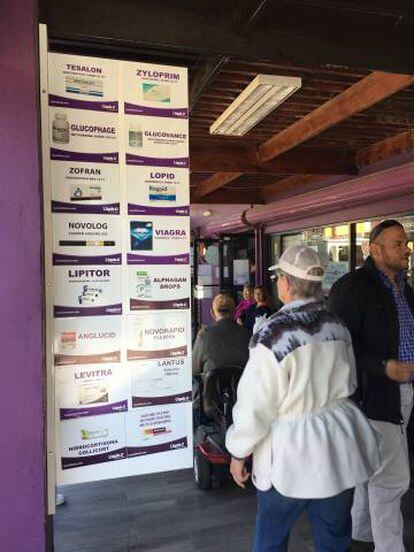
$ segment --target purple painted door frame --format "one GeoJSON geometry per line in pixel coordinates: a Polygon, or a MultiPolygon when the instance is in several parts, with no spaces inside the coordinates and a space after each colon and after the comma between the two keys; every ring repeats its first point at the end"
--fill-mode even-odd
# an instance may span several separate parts
{"type": "Polygon", "coordinates": [[[0,119],[1,147],[0,175],[2,184],[0,225],[1,231],[2,270],[0,278],[1,300],[0,323],[1,346],[0,425],[1,442],[0,459],[1,488],[0,517],[0,548],[8,552],[43,552],[45,548],[45,473],[43,396],[44,386],[42,316],[42,282],[41,217],[39,175],[37,56],[37,2],[33,0],[3,0],[0,22],[0,75],[2,84],[1,113],[0,119]]]}

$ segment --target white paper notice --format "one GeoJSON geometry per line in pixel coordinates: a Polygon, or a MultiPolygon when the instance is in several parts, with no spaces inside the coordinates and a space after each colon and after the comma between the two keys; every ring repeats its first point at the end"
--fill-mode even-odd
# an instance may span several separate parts
{"type": "Polygon", "coordinates": [[[121,272],[121,266],[54,266],[54,317],[60,317],[89,316],[122,315],[121,272]]]}
{"type": "Polygon", "coordinates": [[[132,392],[132,408],[172,403],[180,403],[192,400],[191,383],[191,363],[189,357],[178,357],[176,358],[165,358],[136,362],[130,365],[131,372],[132,392]]]}
{"type": "Polygon", "coordinates": [[[68,265],[75,264],[79,265],[116,264],[121,264],[121,222],[119,216],[64,214],[53,214],[53,264],[58,265],[68,265]]]}
{"type": "Polygon", "coordinates": [[[131,411],[126,414],[127,424],[127,443],[128,457],[140,456],[185,448],[188,446],[187,434],[189,430],[186,425],[185,405],[162,405],[154,407],[142,408],[131,411]]]}
{"type": "Polygon", "coordinates": [[[128,222],[129,244],[129,252],[127,256],[127,260],[128,264],[152,264],[156,265],[161,264],[167,265],[172,264],[189,264],[189,248],[190,226],[188,217],[159,217],[155,218],[145,217],[130,217],[128,222]]]}
{"type": "Polygon", "coordinates": [[[121,413],[119,414],[109,414],[105,416],[99,416],[88,418],[79,418],[71,420],[66,420],[60,424],[61,466],[63,470],[78,467],[125,459],[126,455],[125,414],[121,413]]]}
{"type": "Polygon", "coordinates": [[[171,169],[142,167],[128,165],[126,171],[127,177],[128,215],[149,215],[166,216],[189,215],[189,191],[188,170],[182,169],[171,169]]]}
{"type": "Polygon", "coordinates": [[[348,262],[344,261],[335,262],[333,261],[328,261],[326,264],[324,278],[322,286],[323,290],[329,291],[333,284],[342,276],[349,272],[349,266],[348,262]]]}
{"type": "Polygon", "coordinates": [[[249,263],[248,259],[234,259],[233,262],[233,285],[243,285],[249,283],[249,263]]]}
{"type": "Polygon", "coordinates": [[[156,266],[148,265],[141,267],[130,265],[128,269],[129,295],[129,305],[131,311],[141,310],[176,309],[188,309],[190,305],[190,295],[191,291],[190,276],[188,266],[168,266],[160,265],[156,266]]]}
{"type": "Polygon", "coordinates": [[[106,365],[68,366],[59,366],[56,371],[56,397],[60,420],[64,420],[88,416],[95,416],[126,411],[128,407],[128,398],[130,386],[128,370],[119,364],[104,364],[106,365]]]}
{"type": "Polygon", "coordinates": [[[51,161],[52,198],[52,212],[63,213],[119,214],[120,191],[119,186],[118,165],[82,162],[51,161]]]}
{"type": "Polygon", "coordinates": [[[120,317],[112,316],[106,317],[57,318],[54,322],[54,329],[55,333],[54,342],[54,351],[55,365],[68,365],[110,363],[120,362],[120,340],[121,324],[120,317]]]}
{"type": "Polygon", "coordinates": [[[128,350],[127,352],[128,360],[137,360],[167,358],[187,355],[190,332],[189,331],[189,316],[187,312],[169,311],[163,312],[150,312],[143,314],[129,315],[127,320],[128,328],[128,350]]]}

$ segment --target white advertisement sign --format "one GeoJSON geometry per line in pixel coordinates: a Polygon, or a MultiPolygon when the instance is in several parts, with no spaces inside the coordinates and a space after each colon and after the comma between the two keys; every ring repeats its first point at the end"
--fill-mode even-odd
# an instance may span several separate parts
{"type": "Polygon", "coordinates": [[[125,115],[125,123],[126,161],[127,165],[143,165],[155,167],[163,167],[188,168],[189,164],[188,133],[188,121],[179,119],[171,119],[152,117],[138,117],[131,115],[125,115]]]}
{"type": "Polygon", "coordinates": [[[81,162],[51,161],[52,198],[52,212],[59,213],[119,214],[120,202],[119,171],[117,164],[109,164],[81,162]]]}
{"type": "Polygon", "coordinates": [[[157,65],[142,63],[129,62],[124,64],[125,113],[134,115],[184,119],[188,119],[187,76],[186,69],[179,67],[157,65]]]}
{"type": "Polygon", "coordinates": [[[139,456],[186,448],[188,447],[188,439],[187,437],[189,428],[186,427],[186,419],[184,405],[163,405],[158,406],[136,409],[127,413],[127,449],[128,457],[139,456]]]}
{"type": "Polygon", "coordinates": [[[60,108],[71,108],[101,111],[108,113],[116,113],[119,109],[118,73],[119,65],[116,61],[90,57],[81,57],[69,55],[50,53],[49,58],[49,105],[60,108]]]}
{"type": "Polygon", "coordinates": [[[101,416],[80,418],[65,421],[60,423],[61,469],[63,470],[82,467],[107,462],[125,459],[127,455],[126,450],[125,414],[121,413],[119,414],[109,414],[105,416],[101,416]]]}
{"type": "Polygon", "coordinates": [[[70,266],[54,266],[54,317],[93,316],[118,315],[122,314],[121,267],[105,265],[101,266],[70,266]]]}
{"type": "Polygon", "coordinates": [[[129,166],[126,167],[127,185],[128,215],[137,215],[176,216],[189,215],[189,193],[188,170],[182,169],[171,169],[134,166],[129,166]]]}
{"type": "Polygon", "coordinates": [[[61,366],[57,368],[56,373],[57,402],[60,420],[65,420],[82,417],[103,415],[122,412],[128,410],[128,398],[130,386],[128,371],[119,364],[92,365],[83,366],[61,366]]]}
{"type": "Polygon", "coordinates": [[[147,360],[133,363],[130,368],[131,373],[132,408],[191,401],[192,397],[191,386],[191,365],[189,357],[177,357],[175,358],[162,358],[154,360],[147,360]]]}
{"type": "Polygon", "coordinates": [[[95,364],[120,362],[121,352],[121,324],[120,317],[108,316],[110,317],[59,318],[55,319],[54,324],[55,335],[54,340],[54,353],[55,365],[62,365],[95,364]]]}
{"type": "Polygon", "coordinates": [[[188,309],[190,306],[190,298],[191,290],[190,275],[187,266],[169,266],[159,265],[155,266],[149,265],[138,267],[131,264],[128,268],[129,302],[129,307],[131,311],[169,309],[188,309]]]}
{"type": "Polygon", "coordinates": [[[74,483],[190,467],[192,460],[190,273],[189,170],[187,70],[183,68],[55,53],[49,55],[48,117],[43,129],[45,151],[50,151],[47,197],[51,199],[52,247],[51,251],[53,275],[53,342],[56,418],[58,433],[57,467],[59,484],[74,483]]]}
{"type": "Polygon", "coordinates": [[[183,356],[187,355],[189,348],[189,317],[187,312],[166,312],[150,312],[142,314],[129,315],[127,320],[128,330],[128,347],[127,354],[128,360],[140,360],[164,358],[183,356]]]}
{"type": "Polygon", "coordinates": [[[105,264],[121,264],[121,221],[119,216],[64,214],[53,214],[53,261],[55,265],[78,264],[86,265],[105,264]]]}
{"type": "Polygon", "coordinates": [[[128,222],[129,240],[129,252],[127,256],[127,260],[128,264],[189,264],[189,250],[190,226],[188,217],[159,217],[155,218],[147,217],[130,217],[128,222]]]}
{"type": "Polygon", "coordinates": [[[51,159],[57,161],[71,161],[103,163],[118,163],[119,156],[118,123],[118,115],[99,112],[64,108],[58,108],[50,107],[50,129],[51,159]]]}

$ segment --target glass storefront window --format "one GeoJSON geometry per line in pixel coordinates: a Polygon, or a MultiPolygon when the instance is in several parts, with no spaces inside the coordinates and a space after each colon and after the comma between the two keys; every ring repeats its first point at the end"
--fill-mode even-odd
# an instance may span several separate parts
{"type": "MultiPolygon", "coordinates": [[[[354,253],[355,265],[351,267],[351,223],[345,223],[337,225],[308,229],[292,234],[271,236],[270,261],[274,265],[283,251],[292,244],[302,243],[315,249],[321,258],[325,271],[325,278],[323,284],[323,292],[327,295],[334,282],[350,270],[361,267],[364,261],[369,254],[369,235],[373,227],[386,218],[393,218],[399,221],[405,228],[409,241],[408,245],[414,252],[414,215],[391,215],[387,217],[383,217],[352,223],[355,227],[355,249],[354,253]]],[[[411,258],[411,267],[408,273],[408,281],[414,288],[414,253],[411,258]]]]}
{"type": "Polygon", "coordinates": [[[350,224],[345,224],[341,225],[331,226],[320,228],[310,229],[302,232],[300,242],[315,249],[320,257],[325,271],[325,277],[323,283],[323,292],[327,295],[331,287],[335,281],[350,270],[350,224]]]}
{"type": "Polygon", "coordinates": [[[303,244],[312,247],[319,255],[325,270],[325,278],[323,284],[324,293],[327,295],[331,287],[335,281],[350,270],[350,224],[339,225],[308,229],[298,233],[279,236],[277,235],[271,236],[270,247],[270,264],[276,264],[281,253],[288,247],[297,244],[303,244]]]}
{"type": "Polygon", "coordinates": [[[361,267],[364,261],[369,254],[369,243],[368,239],[372,228],[381,221],[378,219],[372,219],[374,220],[360,222],[356,223],[356,264],[355,268],[361,267]]]}

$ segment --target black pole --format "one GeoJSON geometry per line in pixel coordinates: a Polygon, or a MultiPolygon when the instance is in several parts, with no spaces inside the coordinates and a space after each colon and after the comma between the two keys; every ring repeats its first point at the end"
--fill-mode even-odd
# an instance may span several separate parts
{"type": "Polygon", "coordinates": [[[222,235],[220,235],[219,238],[219,281],[220,291],[223,292],[224,290],[224,239],[222,235]]]}
{"type": "Polygon", "coordinates": [[[198,314],[198,300],[195,295],[196,295],[196,288],[198,284],[198,239],[194,239],[193,262],[193,284],[192,295],[193,311],[194,331],[194,337],[196,336],[198,329],[199,325],[198,314]]]}
{"type": "Polygon", "coordinates": [[[357,251],[357,246],[356,223],[351,223],[350,226],[350,270],[353,271],[356,269],[357,251]]]}

